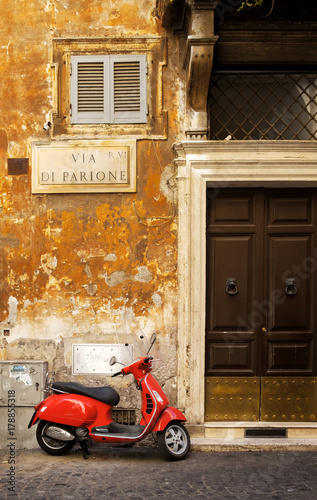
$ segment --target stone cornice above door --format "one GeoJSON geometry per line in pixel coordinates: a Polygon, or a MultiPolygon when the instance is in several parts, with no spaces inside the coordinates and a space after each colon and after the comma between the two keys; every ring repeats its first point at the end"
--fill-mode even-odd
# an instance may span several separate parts
{"type": "Polygon", "coordinates": [[[317,145],[315,141],[186,141],[173,145],[177,157],[174,161],[178,167],[178,178],[193,178],[193,171],[206,182],[219,183],[225,188],[225,184],[252,185],[259,183],[263,186],[269,186],[276,187],[285,185],[298,187],[303,186],[317,187],[317,145]]]}

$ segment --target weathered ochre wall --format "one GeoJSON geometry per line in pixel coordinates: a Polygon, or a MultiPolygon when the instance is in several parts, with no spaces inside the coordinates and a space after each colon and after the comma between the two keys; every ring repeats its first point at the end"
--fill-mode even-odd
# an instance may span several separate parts
{"type": "MultiPolygon", "coordinates": [[[[44,123],[52,119],[52,112],[55,108],[52,66],[52,38],[154,35],[169,38],[155,15],[156,0],[10,0],[0,0],[0,106],[1,110],[0,133],[0,282],[1,360],[45,359],[60,379],[71,379],[71,347],[73,343],[136,343],[138,334],[158,331],[157,354],[161,359],[155,375],[167,382],[166,389],[173,400],[175,395],[177,307],[177,246],[177,221],[171,200],[176,199],[172,146],[177,137],[178,109],[177,51],[173,39],[169,40],[167,65],[163,69],[163,108],[168,111],[168,125],[166,137],[161,140],[146,138],[137,141],[137,193],[127,194],[54,194],[38,195],[31,192],[31,141],[49,140],[51,135],[43,130],[44,123]],[[29,158],[30,164],[28,175],[8,175],[7,158],[29,158]],[[9,330],[9,337],[3,334],[4,329],[9,330]]],[[[92,383],[105,383],[99,375],[93,378],[78,376],[75,380],[92,383]]],[[[129,405],[129,396],[123,403],[129,405]]]]}

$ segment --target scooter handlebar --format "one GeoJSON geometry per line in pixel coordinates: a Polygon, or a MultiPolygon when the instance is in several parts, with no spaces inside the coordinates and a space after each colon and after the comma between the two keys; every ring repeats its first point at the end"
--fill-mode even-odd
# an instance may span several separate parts
{"type": "Polygon", "coordinates": [[[121,375],[127,375],[134,372],[132,368],[132,366],[136,365],[134,369],[138,369],[149,371],[151,371],[152,366],[151,361],[153,360],[152,356],[148,356],[143,358],[138,358],[132,365],[128,366],[113,374],[112,373],[112,377],[115,377],[121,375]]]}

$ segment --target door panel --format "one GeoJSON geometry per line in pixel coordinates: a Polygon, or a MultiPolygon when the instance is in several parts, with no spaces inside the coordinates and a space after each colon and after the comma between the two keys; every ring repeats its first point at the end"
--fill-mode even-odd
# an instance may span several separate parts
{"type": "Polygon", "coordinates": [[[264,292],[271,300],[271,313],[267,319],[263,336],[263,360],[262,375],[283,376],[310,375],[314,374],[313,359],[314,284],[314,274],[303,272],[303,267],[312,257],[314,248],[315,228],[315,194],[308,190],[295,190],[291,193],[286,191],[268,191],[266,195],[268,211],[267,219],[264,223],[265,238],[267,242],[267,254],[263,256],[268,277],[267,290],[264,282],[264,292]]]}
{"type": "MultiPolygon", "coordinates": [[[[314,304],[317,260],[314,255],[316,238],[316,193],[307,189],[281,190],[250,189],[246,190],[230,189],[220,191],[219,195],[211,199],[207,208],[207,270],[206,381],[218,376],[217,391],[221,393],[221,381],[227,378],[226,386],[222,389],[227,396],[231,378],[245,377],[246,388],[248,377],[280,377],[291,378],[317,375],[314,330],[316,312],[314,304]]],[[[205,401],[210,415],[210,401],[205,401]]],[[[275,411],[270,406],[270,414],[275,411]]],[[[300,392],[296,397],[301,400],[300,392]]]]}
{"type": "Polygon", "coordinates": [[[264,272],[258,264],[258,253],[257,248],[262,241],[257,234],[256,222],[260,205],[256,196],[249,190],[244,192],[233,190],[221,192],[219,196],[211,200],[212,207],[209,211],[208,224],[207,252],[208,256],[207,271],[207,282],[213,285],[208,287],[207,310],[206,361],[206,375],[223,375],[227,373],[243,375],[256,375],[257,342],[262,340],[256,336],[253,319],[253,303],[256,296],[260,296],[261,292],[256,290],[258,286],[258,275],[264,272]],[[234,279],[234,286],[229,284],[234,279]]]}
{"type": "Polygon", "coordinates": [[[285,224],[293,225],[297,222],[301,224],[312,224],[312,214],[311,195],[307,196],[304,194],[300,197],[291,197],[287,195],[277,197],[273,194],[272,196],[269,196],[268,215],[269,213],[268,221],[268,225],[287,225],[285,224]]]}
{"type": "Polygon", "coordinates": [[[310,305],[310,276],[305,280],[300,279],[294,272],[293,268],[300,265],[306,259],[309,254],[310,242],[311,236],[292,236],[286,235],[269,237],[269,260],[268,264],[269,268],[268,274],[269,280],[269,296],[272,297],[275,291],[276,302],[274,305],[274,310],[269,327],[270,331],[311,331],[311,319],[308,313],[308,309],[310,305]],[[294,279],[295,287],[289,286],[287,290],[286,279],[294,279]]]}
{"type": "Polygon", "coordinates": [[[252,195],[239,197],[230,195],[225,197],[219,197],[214,200],[214,211],[210,215],[210,223],[216,225],[239,225],[244,224],[249,225],[253,225],[255,207],[254,206],[254,198],[252,195]]]}
{"type": "Polygon", "coordinates": [[[290,341],[280,342],[273,341],[268,343],[268,361],[267,374],[280,374],[282,370],[284,371],[306,371],[310,373],[312,372],[311,367],[312,357],[311,346],[312,342],[292,342],[290,341]]]}
{"type": "Polygon", "coordinates": [[[209,368],[206,375],[212,375],[215,373],[228,373],[226,374],[234,373],[238,371],[252,376],[255,371],[253,360],[254,360],[254,338],[251,338],[246,341],[231,339],[229,335],[227,341],[216,340],[208,342],[207,346],[209,352],[205,354],[208,356],[209,364],[209,368]]]}
{"type": "Polygon", "coordinates": [[[239,326],[239,316],[243,319],[245,323],[251,311],[252,299],[252,236],[225,236],[212,238],[211,244],[214,257],[213,264],[214,268],[213,271],[215,290],[221,292],[213,294],[213,303],[210,329],[214,331],[221,331],[224,325],[230,330],[239,326]],[[231,290],[227,283],[229,279],[234,279],[236,284],[231,290]]]}
{"type": "Polygon", "coordinates": [[[254,344],[255,338],[254,331],[248,327],[248,317],[251,313],[253,290],[252,276],[253,266],[253,235],[231,235],[229,236],[214,236],[210,241],[212,256],[211,271],[214,283],[214,291],[209,302],[210,321],[209,334],[212,334],[212,339],[207,343],[208,369],[207,374],[237,371],[253,374],[255,369],[254,362],[254,344]],[[235,278],[235,285],[231,287],[227,282],[235,278]]]}

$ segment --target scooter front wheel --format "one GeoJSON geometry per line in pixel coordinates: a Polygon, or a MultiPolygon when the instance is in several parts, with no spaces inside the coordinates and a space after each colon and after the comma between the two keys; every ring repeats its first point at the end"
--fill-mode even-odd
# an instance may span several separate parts
{"type": "Polygon", "coordinates": [[[47,435],[46,433],[50,426],[56,426],[56,424],[49,422],[41,420],[38,425],[37,429],[36,434],[37,441],[40,447],[46,452],[52,455],[58,456],[66,453],[71,450],[75,443],[75,440],[71,441],[64,441],[53,438],[47,435]]]}
{"type": "Polygon", "coordinates": [[[175,422],[170,422],[164,430],[157,432],[157,441],[158,447],[160,451],[167,459],[176,461],[185,458],[190,448],[190,438],[187,430],[182,424],[175,422]]]}

